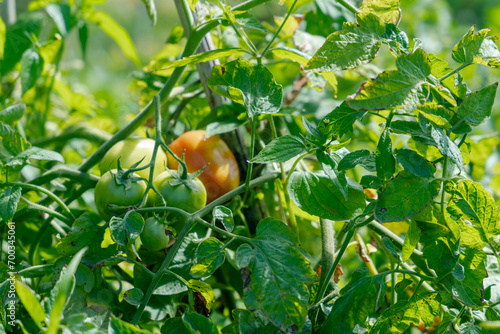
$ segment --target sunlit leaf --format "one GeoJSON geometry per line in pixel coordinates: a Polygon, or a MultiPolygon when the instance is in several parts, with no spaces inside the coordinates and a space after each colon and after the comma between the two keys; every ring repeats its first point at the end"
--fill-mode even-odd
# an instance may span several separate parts
{"type": "Polygon", "coordinates": [[[475,26],[472,26],[471,28],[453,48],[452,58],[459,63],[473,63],[485,65],[498,68],[500,65],[500,52],[495,42],[499,38],[495,36],[487,36],[491,29],[483,29],[474,34],[475,26]]]}

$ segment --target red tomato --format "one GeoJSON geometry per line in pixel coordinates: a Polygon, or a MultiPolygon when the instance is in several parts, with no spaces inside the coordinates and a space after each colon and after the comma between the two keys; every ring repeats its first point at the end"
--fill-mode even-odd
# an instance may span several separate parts
{"type": "MultiPolygon", "coordinates": [[[[184,152],[185,162],[190,173],[199,170],[208,164],[208,166],[198,178],[203,182],[207,191],[207,196],[208,202],[212,201],[239,186],[239,169],[233,154],[223,140],[215,136],[205,139],[205,131],[201,130],[195,131],[187,131],[170,144],[170,149],[180,158],[184,152]]],[[[173,157],[168,157],[168,167],[172,169],[177,169],[179,164],[173,157]]]]}

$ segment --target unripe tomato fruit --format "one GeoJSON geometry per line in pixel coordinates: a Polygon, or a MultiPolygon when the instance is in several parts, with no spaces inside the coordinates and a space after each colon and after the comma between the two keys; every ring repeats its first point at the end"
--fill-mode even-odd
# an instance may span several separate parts
{"type": "MultiPolygon", "coordinates": [[[[158,175],[154,180],[154,187],[158,190],[165,200],[167,206],[178,208],[190,213],[197,211],[204,207],[207,201],[207,192],[202,182],[197,178],[184,181],[190,185],[182,184],[171,185],[176,179],[177,173],[173,171],[166,171],[158,175]]],[[[161,198],[154,192],[150,191],[148,195],[148,205],[153,206],[161,206],[162,204],[161,198]]]]}
{"type": "Polygon", "coordinates": [[[148,250],[153,251],[159,251],[165,248],[168,244],[170,240],[169,236],[166,233],[166,224],[162,223],[156,217],[151,217],[145,220],[143,230],[140,235],[141,242],[148,250]]]}
{"type": "MultiPolygon", "coordinates": [[[[99,213],[104,219],[108,220],[114,215],[108,211],[108,205],[114,205],[122,207],[138,205],[142,198],[147,187],[146,181],[142,180],[132,182],[131,187],[126,189],[125,185],[117,183],[114,176],[109,171],[102,175],[95,188],[95,204],[99,213]]],[[[133,173],[132,176],[138,177],[138,175],[133,173]]],[[[110,170],[115,174],[117,170],[110,170]]],[[[115,214],[121,214],[119,211],[115,214]]]]}
{"type": "MultiPolygon", "coordinates": [[[[124,169],[128,169],[135,163],[143,159],[141,163],[136,167],[141,167],[147,165],[150,161],[154,152],[155,141],[151,139],[138,139],[128,138],[117,143],[105,154],[100,163],[100,167],[101,175],[110,170],[117,168],[117,162],[120,158],[120,166],[124,169]]],[[[157,153],[155,164],[154,176],[158,175],[166,169],[167,163],[167,156],[160,147],[157,153]]],[[[149,168],[135,172],[140,176],[149,179],[149,168]]]]}
{"type": "MultiPolygon", "coordinates": [[[[180,158],[184,152],[184,158],[187,166],[188,172],[192,173],[203,168],[208,164],[208,166],[199,177],[205,186],[208,198],[208,203],[230,191],[238,187],[240,178],[238,166],[232,152],[223,140],[215,136],[205,139],[206,132],[202,130],[187,131],[170,144],[170,149],[180,158]]],[[[168,165],[170,169],[177,169],[179,164],[171,155],[168,159],[168,165]]]]}

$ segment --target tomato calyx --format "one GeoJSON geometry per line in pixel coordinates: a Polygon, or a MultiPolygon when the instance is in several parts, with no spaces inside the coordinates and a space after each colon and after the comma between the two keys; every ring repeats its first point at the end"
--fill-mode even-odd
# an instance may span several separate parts
{"type": "MultiPolygon", "coordinates": [[[[198,186],[194,183],[194,179],[198,178],[208,166],[208,164],[199,170],[192,173],[188,173],[186,168],[185,163],[179,163],[177,172],[171,171],[172,180],[169,181],[170,185],[175,186],[180,185],[184,185],[192,190],[196,190],[198,186]]],[[[180,160],[184,162],[184,154],[180,160]]]]}
{"type": "MultiPolygon", "coordinates": [[[[139,176],[133,173],[138,169],[136,167],[141,163],[143,159],[132,165],[129,169],[125,170],[121,167],[119,158],[117,164],[117,169],[115,173],[111,170],[109,171],[114,181],[119,185],[123,185],[126,191],[131,188],[133,183],[141,181],[148,181],[144,178],[139,176]]],[[[143,167],[139,169],[149,168],[147,167],[143,167]]]]}

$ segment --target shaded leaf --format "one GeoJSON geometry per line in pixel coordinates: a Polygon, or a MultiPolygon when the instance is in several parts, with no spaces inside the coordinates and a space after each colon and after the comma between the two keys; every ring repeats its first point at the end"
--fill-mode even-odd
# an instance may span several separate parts
{"type": "Polygon", "coordinates": [[[336,166],[341,158],[335,153],[326,153],[320,150],[318,150],[316,155],[318,160],[321,164],[324,173],[329,177],[333,184],[341,193],[343,197],[346,202],[348,199],[348,186],[346,177],[345,172],[336,170],[336,166]]]}
{"type": "Polygon", "coordinates": [[[288,186],[288,190],[290,197],[297,206],[304,211],[312,215],[324,218],[338,221],[343,220],[348,220],[363,212],[366,205],[364,192],[361,187],[350,179],[348,179],[348,201],[345,200],[341,192],[324,173],[296,172],[291,175],[288,186]]]}
{"type": "Polygon", "coordinates": [[[392,152],[392,145],[390,133],[387,129],[383,131],[380,137],[375,155],[376,169],[377,173],[377,177],[382,180],[387,180],[391,178],[395,172],[395,159],[392,152]]]}
{"type": "Polygon", "coordinates": [[[28,286],[20,280],[16,279],[15,282],[15,287],[16,293],[29,315],[34,321],[37,326],[41,329],[43,328],[42,325],[45,321],[46,315],[44,310],[36,296],[36,293],[28,286]]]}
{"type": "Polygon", "coordinates": [[[396,177],[389,181],[386,188],[380,195],[375,208],[375,218],[380,222],[398,222],[409,218],[417,214],[431,204],[432,199],[438,195],[439,186],[439,182],[430,179],[417,176],[405,171],[401,171],[396,177]]]}
{"type": "Polygon", "coordinates": [[[95,240],[98,233],[103,233],[103,228],[97,224],[102,220],[97,214],[86,212],[75,220],[68,234],[57,243],[56,249],[59,254],[66,256],[75,254],[84,247],[91,244],[92,241],[95,240]]]}
{"type": "Polygon", "coordinates": [[[410,220],[409,224],[409,228],[407,232],[405,237],[404,242],[402,249],[402,261],[405,262],[409,259],[418,243],[420,239],[421,233],[421,231],[414,220],[410,220]]]}
{"type": "Polygon", "coordinates": [[[131,305],[135,306],[139,306],[141,303],[144,297],[144,295],[143,291],[137,288],[132,288],[134,289],[127,290],[124,294],[124,300],[131,305]]]}
{"type": "Polygon", "coordinates": [[[352,333],[357,324],[364,323],[367,317],[383,303],[383,296],[387,287],[385,283],[385,275],[366,276],[366,270],[354,272],[351,282],[340,291],[340,296],[332,306],[332,310],[323,324],[319,333],[336,333],[334,334],[352,333]]]}
{"type": "Polygon", "coordinates": [[[429,294],[413,296],[409,301],[407,300],[400,301],[386,310],[382,314],[371,331],[375,333],[402,333],[412,324],[416,326],[422,321],[429,326],[433,323],[435,318],[441,314],[441,305],[436,299],[438,293],[429,293],[429,294]]]}
{"type": "Polygon", "coordinates": [[[249,310],[260,309],[271,322],[283,331],[292,327],[296,327],[300,330],[304,325],[308,307],[309,295],[307,284],[312,283],[316,277],[302,251],[299,247],[297,237],[283,222],[270,218],[266,218],[257,225],[256,235],[252,241],[253,245],[243,244],[237,249],[236,261],[242,275],[244,283],[244,301],[249,310]]]}
{"type": "Polygon", "coordinates": [[[0,217],[6,222],[10,221],[14,215],[17,209],[18,204],[20,200],[22,192],[22,188],[18,186],[13,186],[15,187],[10,187],[6,189],[2,190],[2,194],[0,196],[0,217]]]}
{"type": "Polygon", "coordinates": [[[116,317],[115,315],[111,314],[111,315],[108,328],[108,333],[111,334],[148,334],[152,333],[148,331],[143,329],[140,329],[136,326],[126,322],[116,317]]]}
{"type": "Polygon", "coordinates": [[[397,149],[394,151],[397,162],[401,164],[404,168],[404,169],[413,174],[417,176],[424,177],[431,177],[432,173],[428,162],[420,155],[416,152],[412,150],[408,149],[397,149]]]}
{"type": "Polygon", "coordinates": [[[42,72],[43,68],[44,62],[43,58],[34,50],[28,50],[23,56],[21,60],[21,68],[20,75],[22,90],[23,95],[30,89],[35,85],[36,81],[40,76],[42,72]]]}
{"type": "Polygon", "coordinates": [[[328,138],[330,138],[334,135],[342,136],[353,131],[353,125],[355,121],[364,117],[366,113],[362,111],[358,111],[353,109],[349,107],[345,101],[341,105],[337,107],[331,112],[324,117],[318,125],[318,129],[328,138]]]}
{"type": "Polygon", "coordinates": [[[212,306],[215,301],[216,297],[214,292],[211,286],[207,283],[200,281],[191,279],[188,282],[190,305],[198,312],[206,315],[210,314],[212,306]]]}
{"type": "Polygon", "coordinates": [[[368,150],[356,150],[358,151],[351,152],[344,156],[337,166],[338,170],[346,170],[351,169],[359,165],[363,166],[367,170],[372,172],[376,170],[375,161],[375,155],[370,153],[368,150]]]}
{"type": "Polygon", "coordinates": [[[11,125],[15,122],[21,119],[24,114],[26,109],[26,105],[24,104],[15,104],[9,106],[1,111],[0,112],[0,122],[6,123],[11,125]]]}

